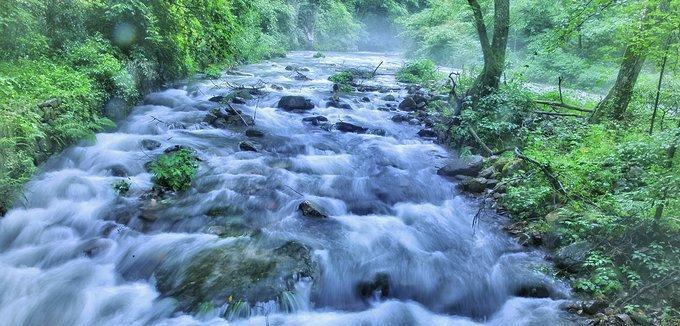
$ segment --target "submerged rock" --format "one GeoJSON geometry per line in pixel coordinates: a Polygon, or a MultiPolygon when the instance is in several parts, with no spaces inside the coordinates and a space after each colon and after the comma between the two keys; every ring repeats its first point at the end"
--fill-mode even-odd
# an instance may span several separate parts
{"type": "Polygon", "coordinates": [[[372,281],[367,281],[361,282],[357,285],[356,289],[359,296],[364,299],[369,299],[375,297],[382,299],[388,297],[390,292],[390,278],[388,274],[384,273],[379,273],[375,275],[372,281]]]}
{"type": "Polygon", "coordinates": [[[150,139],[143,139],[141,142],[142,147],[146,149],[147,150],[154,150],[160,147],[161,145],[161,143],[157,141],[150,139]]]}
{"type": "Polygon", "coordinates": [[[254,117],[245,114],[238,110],[230,108],[227,109],[223,108],[214,108],[207,114],[203,121],[217,128],[242,127],[250,126],[254,124],[254,117]]]}
{"type": "Polygon", "coordinates": [[[264,137],[264,133],[261,131],[256,129],[252,129],[252,128],[246,130],[245,134],[247,137],[256,138],[260,138],[264,137]]]}
{"type": "Polygon", "coordinates": [[[315,107],[311,100],[306,98],[302,96],[284,96],[278,101],[277,107],[287,111],[305,111],[313,109],[315,107]]]}
{"type": "Polygon", "coordinates": [[[362,133],[366,133],[369,129],[349,123],[340,121],[335,124],[336,129],[342,132],[362,133]]]}
{"type": "Polygon", "coordinates": [[[317,126],[324,122],[328,121],[328,119],[326,117],[322,116],[313,116],[311,117],[306,117],[302,119],[303,122],[307,122],[312,124],[313,125],[317,126]]]}
{"type": "Polygon", "coordinates": [[[312,218],[327,218],[327,215],[321,212],[315,205],[310,202],[305,200],[298,205],[298,209],[302,214],[304,216],[312,218]]]}
{"type": "Polygon", "coordinates": [[[472,176],[476,176],[482,170],[483,166],[483,157],[476,155],[470,155],[472,156],[467,156],[451,161],[437,171],[437,174],[452,177],[457,175],[472,176]]]}
{"type": "Polygon", "coordinates": [[[338,99],[332,99],[326,103],[326,106],[329,107],[342,108],[340,109],[352,110],[352,106],[348,103],[346,103],[338,99]]]}
{"type": "Polygon", "coordinates": [[[256,152],[258,151],[256,147],[253,143],[246,141],[241,141],[238,145],[239,149],[242,151],[249,151],[256,152]]]}
{"type": "Polygon", "coordinates": [[[315,267],[311,258],[311,248],[294,241],[290,241],[275,249],[265,248],[258,242],[246,238],[218,247],[205,250],[194,257],[184,271],[180,270],[173,266],[167,266],[158,272],[158,289],[164,295],[173,297],[178,300],[181,309],[185,311],[196,312],[201,305],[207,302],[217,307],[227,303],[234,304],[240,301],[250,307],[259,302],[279,301],[284,293],[294,290],[295,281],[301,277],[314,277],[315,267]]]}

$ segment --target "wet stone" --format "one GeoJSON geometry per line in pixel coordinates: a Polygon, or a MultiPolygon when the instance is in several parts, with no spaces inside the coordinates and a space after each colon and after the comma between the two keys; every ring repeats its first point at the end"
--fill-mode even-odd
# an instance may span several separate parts
{"type": "Polygon", "coordinates": [[[315,205],[308,201],[303,201],[298,205],[298,209],[302,214],[304,216],[312,218],[327,218],[327,215],[321,212],[315,205]]]}
{"type": "Polygon", "coordinates": [[[264,133],[262,131],[255,129],[250,128],[252,129],[247,129],[245,133],[246,136],[252,138],[260,138],[264,137],[264,133]]]}
{"type": "Polygon", "coordinates": [[[437,134],[434,130],[428,129],[422,129],[418,133],[417,132],[418,136],[425,138],[437,138],[438,135],[437,134]]]}
{"type": "Polygon", "coordinates": [[[323,122],[329,121],[328,120],[326,117],[322,116],[314,116],[312,117],[306,117],[301,120],[304,122],[310,123],[313,125],[319,125],[323,122]]]}
{"type": "Polygon", "coordinates": [[[350,123],[344,122],[343,123],[342,121],[335,124],[336,129],[342,132],[361,133],[366,133],[369,129],[359,126],[350,123]]]}
{"type": "Polygon", "coordinates": [[[313,109],[314,105],[311,100],[306,98],[302,96],[284,96],[278,101],[277,107],[287,111],[305,111],[313,109]]]}
{"type": "Polygon", "coordinates": [[[143,139],[141,142],[142,147],[147,150],[154,150],[160,147],[161,145],[161,143],[157,141],[150,139],[143,139]]]}
{"type": "Polygon", "coordinates": [[[253,143],[246,141],[241,141],[238,145],[239,149],[242,151],[247,151],[256,152],[258,151],[256,147],[253,143]]]}

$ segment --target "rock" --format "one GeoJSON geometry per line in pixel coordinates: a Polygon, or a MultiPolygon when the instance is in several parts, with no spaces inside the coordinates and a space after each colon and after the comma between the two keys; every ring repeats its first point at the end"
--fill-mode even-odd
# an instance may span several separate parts
{"type": "Polygon", "coordinates": [[[209,100],[210,102],[223,103],[229,100],[227,96],[219,95],[221,96],[215,96],[210,98],[209,100]]]}
{"type": "Polygon", "coordinates": [[[335,124],[336,129],[342,132],[362,133],[366,133],[369,129],[362,127],[349,123],[340,121],[335,124]]]}
{"type": "Polygon", "coordinates": [[[351,105],[340,100],[334,99],[332,99],[326,103],[326,106],[329,107],[342,108],[340,109],[352,110],[352,109],[351,105]]]}
{"type": "Polygon", "coordinates": [[[391,101],[396,101],[396,99],[394,95],[390,94],[384,96],[381,98],[385,101],[388,101],[393,102],[391,101]]]}
{"type": "Polygon", "coordinates": [[[37,107],[42,109],[49,108],[56,108],[60,106],[62,102],[60,98],[51,98],[37,105],[37,107]]]}
{"type": "Polygon", "coordinates": [[[439,169],[437,173],[440,175],[447,176],[465,175],[466,176],[477,176],[483,167],[483,157],[476,155],[472,155],[470,156],[466,156],[450,162],[443,167],[439,169]]]}
{"type": "Polygon", "coordinates": [[[392,121],[397,123],[406,122],[410,120],[411,118],[410,116],[403,114],[397,114],[391,117],[391,119],[392,121]]]}
{"type": "Polygon", "coordinates": [[[311,70],[310,69],[306,67],[304,67],[297,65],[289,65],[285,67],[285,70],[292,71],[302,71],[306,72],[311,70]]]}
{"type": "Polygon", "coordinates": [[[486,178],[488,179],[493,178],[496,173],[495,169],[492,166],[482,170],[479,174],[480,177],[486,178]]]}
{"type": "Polygon", "coordinates": [[[386,273],[379,273],[374,276],[373,281],[365,281],[358,284],[356,288],[358,293],[361,298],[365,299],[369,299],[374,297],[374,295],[381,299],[388,298],[390,291],[390,276],[386,273]]]}
{"type": "Polygon", "coordinates": [[[297,72],[295,76],[293,77],[295,80],[302,81],[308,81],[312,80],[312,79],[305,75],[301,73],[296,71],[297,72]]]}
{"type": "Polygon", "coordinates": [[[479,177],[476,178],[470,177],[463,181],[460,185],[463,190],[468,192],[475,193],[480,193],[489,188],[491,188],[498,182],[495,180],[487,179],[479,177]]]}
{"type": "Polygon", "coordinates": [[[399,109],[405,111],[413,111],[422,110],[426,107],[427,103],[427,100],[423,97],[419,95],[413,95],[405,98],[399,105],[399,109]]]}
{"type": "Polygon", "coordinates": [[[370,98],[365,96],[366,97],[362,97],[361,100],[363,102],[371,102],[370,98]]]}
{"type": "Polygon", "coordinates": [[[305,200],[301,202],[298,206],[298,210],[301,211],[302,215],[311,218],[327,218],[327,215],[323,213],[310,202],[305,200]]]}
{"type": "Polygon", "coordinates": [[[232,103],[239,104],[246,104],[246,100],[240,97],[235,97],[231,99],[232,103]]]}
{"type": "Polygon", "coordinates": [[[240,76],[250,77],[254,76],[253,74],[241,72],[234,70],[228,70],[225,72],[227,75],[240,76]]]}
{"type": "Polygon", "coordinates": [[[256,152],[258,151],[254,144],[247,141],[241,141],[238,145],[239,149],[242,151],[249,151],[256,152]]]}
{"type": "Polygon", "coordinates": [[[147,150],[154,150],[160,147],[161,145],[161,143],[157,141],[150,139],[143,139],[141,142],[142,147],[146,149],[147,150]]]}
{"type": "Polygon", "coordinates": [[[616,315],[616,319],[618,320],[626,326],[630,326],[634,325],[634,323],[633,321],[627,314],[623,313],[622,314],[618,314],[616,315]]]}
{"type": "Polygon", "coordinates": [[[222,236],[227,234],[228,233],[225,227],[221,226],[214,225],[209,227],[208,227],[205,232],[208,234],[210,234],[218,236],[222,236]]]}
{"type": "Polygon", "coordinates": [[[320,122],[325,122],[329,120],[326,117],[322,116],[314,116],[310,117],[306,117],[302,119],[303,122],[307,122],[312,124],[313,125],[317,126],[322,123],[320,122]]]}
{"type": "Polygon", "coordinates": [[[535,284],[531,285],[524,285],[515,290],[513,294],[518,297],[531,298],[549,298],[551,293],[547,286],[544,284],[535,284]]]}
{"type": "Polygon", "coordinates": [[[295,280],[301,277],[314,277],[316,268],[311,258],[311,249],[297,242],[291,241],[275,249],[266,248],[257,241],[245,238],[204,250],[183,263],[185,268],[169,263],[162,264],[156,272],[158,290],[165,296],[170,296],[177,300],[180,309],[189,312],[198,312],[202,303],[209,302],[218,307],[228,303],[230,308],[240,306],[245,310],[250,310],[257,302],[279,301],[287,293],[294,290],[295,280]],[[182,270],[181,278],[177,273],[182,270]]]}
{"type": "Polygon", "coordinates": [[[592,300],[594,301],[589,301],[581,302],[581,308],[583,312],[590,315],[594,315],[600,312],[607,307],[608,307],[608,305],[605,301],[599,300],[592,300]]]}
{"type": "Polygon", "coordinates": [[[277,84],[271,84],[270,87],[275,90],[280,91],[281,91],[285,88],[284,87],[277,84]]]}
{"type": "Polygon", "coordinates": [[[123,165],[119,164],[115,164],[115,165],[110,166],[107,168],[110,172],[112,176],[119,177],[126,177],[128,176],[128,172],[127,170],[123,165]]]}
{"type": "Polygon", "coordinates": [[[376,129],[371,129],[367,132],[370,134],[382,136],[384,136],[386,135],[386,131],[383,129],[378,128],[376,129]]]}
{"type": "Polygon", "coordinates": [[[264,137],[264,133],[262,131],[255,129],[251,129],[253,128],[245,130],[245,134],[246,136],[252,138],[259,138],[264,137]]]}
{"type": "Polygon", "coordinates": [[[167,148],[162,151],[166,154],[173,153],[182,150],[187,150],[191,151],[193,150],[189,147],[181,145],[175,145],[167,148]]]}
{"type": "Polygon", "coordinates": [[[214,108],[208,113],[203,121],[213,126],[218,128],[239,127],[245,127],[247,123],[248,127],[249,126],[254,124],[254,119],[251,115],[247,115],[238,110],[231,108],[226,109],[224,108],[214,108]]]}
{"type": "Polygon", "coordinates": [[[418,136],[426,138],[437,138],[438,134],[433,130],[429,129],[421,129],[418,133],[417,132],[418,136]]]}
{"type": "Polygon", "coordinates": [[[589,244],[585,241],[579,241],[581,242],[576,242],[564,247],[557,251],[553,258],[556,266],[557,267],[568,271],[575,272],[579,271],[581,265],[585,260],[590,250],[589,244]]]}
{"type": "Polygon", "coordinates": [[[302,96],[284,96],[278,101],[277,107],[287,111],[304,111],[313,109],[315,107],[311,100],[306,98],[302,96]]]}

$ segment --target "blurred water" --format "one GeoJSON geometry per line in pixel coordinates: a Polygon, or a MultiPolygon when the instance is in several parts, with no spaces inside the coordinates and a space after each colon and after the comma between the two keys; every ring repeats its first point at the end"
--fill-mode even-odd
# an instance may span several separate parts
{"type": "MultiPolygon", "coordinates": [[[[354,110],[325,107],[332,84],[326,78],[340,68],[353,67],[372,68],[384,59],[379,76],[370,84],[396,86],[393,73],[402,64],[398,56],[371,53],[329,54],[324,59],[311,59],[312,52],[294,52],[286,58],[243,67],[239,70],[253,76],[226,76],[219,81],[193,80],[162,92],[150,94],[114,132],[98,134],[95,142],[73,147],[52,158],[26,188],[24,200],[0,221],[0,325],[285,325],[568,325],[573,323],[557,307],[569,289],[538,271],[544,263],[539,253],[524,250],[492,224],[483,221],[474,232],[471,225],[479,204],[460,195],[453,184],[437,175],[435,170],[452,154],[440,146],[416,136],[419,126],[391,122],[392,112],[377,109],[386,105],[381,92],[354,94],[345,98],[354,110]],[[296,240],[311,247],[320,273],[314,280],[299,283],[286,302],[292,313],[273,307],[248,319],[225,320],[221,312],[193,315],[181,312],[175,300],[161,296],[155,284],[159,267],[181,270],[201,251],[233,240],[208,233],[206,211],[222,204],[244,209],[244,219],[264,240],[296,240]],[[152,187],[151,177],[143,165],[173,144],[195,148],[202,161],[192,189],[173,199],[153,224],[139,219],[140,195],[152,187]],[[245,139],[242,128],[218,129],[201,122],[208,110],[217,105],[206,100],[230,92],[225,80],[233,85],[265,82],[267,94],[235,107],[255,117],[256,127],[267,136],[253,141],[262,149],[258,152],[239,152],[238,143],[245,139]],[[331,122],[344,121],[387,132],[385,136],[328,131],[301,121],[303,117],[322,114],[331,122]],[[372,280],[378,274],[389,276],[389,294],[387,299],[360,299],[355,288],[359,282],[372,280]],[[286,112],[275,107],[282,95],[303,95],[313,100],[317,108],[306,114],[286,112]],[[303,197],[323,208],[330,218],[320,222],[301,217],[296,209],[303,197]],[[523,286],[543,283],[554,299],[521,298],[513,295],[523,286]],[[309,68],[310,81],[295,81],[295,73],[284,68],[292,63],[309,68]],[[132,184],[131,194],[121,199],[110,184],[124,178],[132,184]],[[163,144],[156,150],[144,150],[141,140],[150,138],[163,144]],[[370,103],[357,100],[368,95],[370,103]]],[[[404,89],[391,92],[399,98],[407,95],[404,89]]]]}

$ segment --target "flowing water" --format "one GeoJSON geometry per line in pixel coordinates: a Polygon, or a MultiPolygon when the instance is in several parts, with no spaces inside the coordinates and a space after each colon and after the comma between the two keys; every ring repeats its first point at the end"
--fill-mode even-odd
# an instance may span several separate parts
{"type": "Polygon", "coordinates": [[[415,134],[423,127],[389,120],[396,112],[385,109],[384,93],[369,92],[344,96],[353,110],[325,107],[332,86],[327,77],[341,68],[362,67],[370,70],[384,59],[378,77],[365,83],[401,88],[390,92],[400,99],[407,91],[395,82],[393,73],[402,63],[398,56],[371,53],[333,54],[315,60],[309,52],[295,52],[284,58],[238,68],[249,75],[226,75],[218,80],[193,80],[146,97],[114,132],[98,133],[96,141],[70,148],[52,158],[28,185],[23,200],[0,221],[0,325],[376,325],[566,325],[574,323],[557,306],[570,295],[568,288],[540,272],[548,268],[540,253],[523,249],[501,231],[492,214],[471,227],[480,202],[460,194],[453,183],[436,174],[437,168],[454,155],[442,147],[415,134]],[[144,164],[174,144],[193,148],[200,159],[199,170],[190,191],[157,199],[144,197],[153,184],[144,164]],[[263,85],[266,93],[234,107],[255,118],[255,127],[266,135],[252,140],[259,152],[239,151],[239,142],[246,139],[242,127],[217,128],[202,122],[208,111],[218,105],[207,100],[230,92],[229,85],[263,85]],[[385,135],[348,133],[301,121],[312,115],[323,115],[332,123],[343,121],[385,131],[385,135]],[[317,108],[303,114],[275,108],[282,95],[302,95],[313,100],[317,108]],[[303,199],[312,202],[329,216],[325,219],[304,217],[296,209],[303,199]],[[251,298],[272,298],[263,302],[242,303],[227,285],[234,279],[251,298]],[[515,296],[532,285],[548,289],[551,298],[531,298],[515,296]],[[117,195],[111,184],[124,178],[133,186],[126,196],[117,195]],[[284,68],[292,64],[308,67],[310,80],[295,80],[297,73],[284,68]],[[281,274],[300,262],[315,266],[293,276],[281,274]],[[151,139],[163,144],[157,149],[145,149],[141,141],[151,139]],[[293,243],[294,254],[281,255],[280,247],[293,243]],[[264,264],[256,278],[247,275],[264,264]],[[271,282],[261,287],[247,283],[271,282]],[[265,290],[282,290],[273,296],[265,290]]]}

